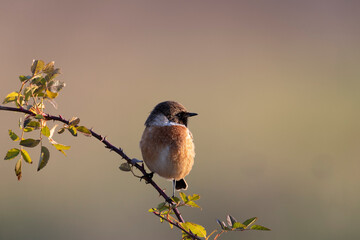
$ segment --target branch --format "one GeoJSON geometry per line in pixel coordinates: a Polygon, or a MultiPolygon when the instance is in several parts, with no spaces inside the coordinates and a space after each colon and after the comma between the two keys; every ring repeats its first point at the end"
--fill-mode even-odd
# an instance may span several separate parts
{"type": "Polygon", "coordinates": [[[153,212],[155,215],[171,224],[172,225],[178,228],[187,234],[193,239],[197,240],[201,240],[202,239],[198,237],[192,233],[184,229],[180,224],[169,219],[162,216],[161,215],[161,214],[157,212],[153,212]]]}
{"type": "MultiPolygon", "coordinates": [[[[90,129],[91,135],[103,143],[105,147],[115,152],[128,162],[130,164],[137,168],[143,175],[142,178],[144,178],[147,183],[152,185],[156,190],[169,204],[173,205],[174,203],[170,197],[152,180],[149,173],[147,173],[145,169],[144,164],[140,165],[134,161],[125,154],[121,148],[118,148],[111,144],[106,138],[90,129]]],[[[0,110],[10,111],[24,113],[33,116],[37,115],[30,111],[23,108],[8,107],[0,105],[0,110]]],[[[62,116],[55,116],[48,114],[43,113],[43,117],[47,120],[52,120],[61,122],[69,125],[69,121],[64,119],[62,116]]],[[[185,222],[179,211],[176,207],[173,207],[173,210],[180,223],[181,222],[185,222]]]]}

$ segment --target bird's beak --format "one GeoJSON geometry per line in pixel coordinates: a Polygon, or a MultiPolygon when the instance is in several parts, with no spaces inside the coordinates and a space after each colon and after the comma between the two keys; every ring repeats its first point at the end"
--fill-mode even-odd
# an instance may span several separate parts
{"type": "Polygon", "coordinates": [[[188,116],[186,117],[190,117],[198,115],[197,113],[192,113],[188,112],[186,115],[188,116]]]}

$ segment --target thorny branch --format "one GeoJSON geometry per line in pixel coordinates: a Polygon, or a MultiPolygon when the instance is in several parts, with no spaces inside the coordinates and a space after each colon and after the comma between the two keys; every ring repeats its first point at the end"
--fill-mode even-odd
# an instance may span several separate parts
{"type": "MultiPolygon", "coordinates": [[[[135,162],[125,154],[121,148],[118,148],[111,144],[106,138],[90,129],[91,135],[103,143],[105,147],[115,152],[119,155],[131,165],[137,168],[143,175],[142,177],[147,183],[152,185],[160,195],[164,198],[166,202],[173,206],[172,208],[177,218],[180,223],[184,223],[185,222],[178,209],[173,205],[175,204],[169,196],[154,182],[150,176],[150,173],[147,173],[145,169],[144,164],[139,164],[135,162]]],[[[37,115],[32,112],[21,107],[20,108],[0,106],[0,110],[10,111],[24,113],[33,116],[37,115]]],[[[43,113],[44,120],[49,120],[58,121],[69,125],[69,121],[63,118],[61,115],[57,116],[52,115],[43,113]]],[[[200,239],[192,233],[188,232],[177,223],[171,221],[170,223],[188,234],[191,238],[196,239],[200,239]]],[[[154,214],[161,218],[163,218],[161,215],[154,214]]],[[[167,219],[163,219],[167,221],[167,219]]]]}

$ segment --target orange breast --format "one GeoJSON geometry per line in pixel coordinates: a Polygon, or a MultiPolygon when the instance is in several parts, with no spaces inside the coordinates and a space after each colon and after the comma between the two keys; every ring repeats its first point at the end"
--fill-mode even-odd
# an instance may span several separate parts
{"type": "Polygon", "coordinates": [[[191,171],[194,161],[194,156],[195,156],[193,140],[190,131],[185,126],[179,125],[172,125],[170,126],[154,126],[146,127],[143,134],[140,144],[144,162],[151,171],[156,173],[165,178],[178,180],[184,178],[191,171]]]}

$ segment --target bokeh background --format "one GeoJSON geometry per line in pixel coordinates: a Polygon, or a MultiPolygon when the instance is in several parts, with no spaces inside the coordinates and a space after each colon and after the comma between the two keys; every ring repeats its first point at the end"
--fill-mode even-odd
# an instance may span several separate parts
{"type": "MultiPolygon", "coordinates": [[[[83,124],[107,136],[114,145],[122,147],[129,156],[142,158],[138,145],[147,115],[159,101],[174,100],[181,102],[191,111],[200,113],[188,123],[195,139],[197,156],[194,167],[187,179],[190,186],[187,193],[200,193],[202,210],[185,208],[182,212],[185,219],[205,226],[209,232],[218,227],[215,219],[224,219],[229,212],[240,221],[255,216],[259,217],[258,224],[270,227],[272,232],[246,232],[225,234],[222,239],[359,239],[358,227],[360,212],[360,125],[360,26],[360,3],[356,1],[156,1],[41,1],[2,1],[0,11],[0,39],[1,99],[19,87],[18,75],[29,74],[32,58],[54,61],[62,70],[61,80],[68,84],[57,100],[58,110],[48,107],[48,112],[66,117],[79,116],[83,124]]],[[[180,234],[146,211],[162,201],[151,187],[117,168],[123,162],[115,153],[109,153],[97,140],[81,136],[74,138],[68,134],[54,137],[58,142],[73,146],[66,157],[53,149],[49,164],[41,171],[36,173],[38,149],[29,151],[35,161],[34,165],[23,164],[23,180],[18,182],[14,173],[15,160],[0,162],[0,239],[54,239],[180,239],[180,234]]],[[[20,114],[0,111],[0,152],[4,157],[7,150],[16,146],[7,135],[8,128],[18,132],[17,123],[20,114]]],[[[171,183],[156,176],[155,180],[164,188],[171,190],[171,183]]]]}

